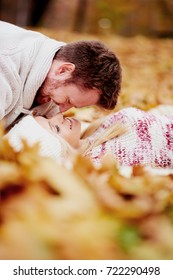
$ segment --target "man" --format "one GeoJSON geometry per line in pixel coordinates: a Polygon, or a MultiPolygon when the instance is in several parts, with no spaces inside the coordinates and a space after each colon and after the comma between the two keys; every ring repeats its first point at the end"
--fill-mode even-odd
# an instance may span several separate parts
{"type": "Polygon", "coordinates": [[[109,109],[113,109],[116,104],[121,84],[121,70],[119,61],[113,52],[109,51],[104,45],[96,41],[84,41],[66,44],[47,37],[40,33],[24,29],[8,23],[0,21],[0,116],[0,120],[4,119],[6,128],[22,114],[26,114],[41,115],[49,117],[55,114],[59,109],[62,113],[72,107],[80,108],[85,106],[96,105],[109,109]]]}

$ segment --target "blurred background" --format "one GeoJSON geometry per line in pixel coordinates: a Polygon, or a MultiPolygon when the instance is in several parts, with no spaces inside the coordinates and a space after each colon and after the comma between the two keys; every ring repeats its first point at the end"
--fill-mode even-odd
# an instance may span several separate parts
{"type": "Polygon", "coordinates": [[[83,32],[95,34],[117,34],[125,36],[134,36],[138,34],[142,34],[146,36],[152,36],[162,38],[169,37],[173,37],[173,0],[15,0],[0,0],[0,19],[6,21],[22,26],[38,26],[46,28],[57,29],[73,32],[83,32]]]}

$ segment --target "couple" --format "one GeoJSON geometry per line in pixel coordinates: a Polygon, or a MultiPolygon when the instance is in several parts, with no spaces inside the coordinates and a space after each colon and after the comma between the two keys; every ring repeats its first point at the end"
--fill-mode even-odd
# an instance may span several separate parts
{"type": "Polygon", "coordinates": [[[82,135],[81,132],[81,124],[77,119],[73,118],[64,117],[62,113],[59,113],[53,117],[48,119],[40,116],[26,116],[11,129],[6,136],[13,147],[18,151],[22,149],[22,143],[20,139],[25,138],[30,145],[40,141],[40,153],[45,156],[49,156],[60,162],[66,162],[71,160],[76,153],[81,153],[86,157],[90,158],[94,165],[100,166],[102,160],[105,155],[109,154],[116,160],[120,167],[127,166],[150,166],[154,168],[173,169],[173,110],[172,106],[163,105],[167,111],[167,108],[171,110],[171,114],[160,114],[156,111],[152,110],[147,112],[134,108],[125,108],[115,113],[113,113],[97,121],[89,126],[82,135]]]}
{"type": "Polygon", "coordinates": [[[108,109],[113,109],[116,104],[121,85],[121,69],[119,61],[114,53],[109,50],[102,44],[96,41],[84,41],[66,44],[47,37],[40,33],[28,30],[0,21],[0,81],[1,87],[0,118],[4,123],[7,128],[23,115],[28,115],[11,130],[8,135],[13,135],[17,139],[20,132],[15,135],[14,131],[22,131],[22,136],[29,141],[30,137],[35,137],[35,140],[39,140],[43,143],[48,134],[48,140],[44,143],[47,154],[50,148],[52,149],[50,153],[55,153],[60,155],[70,150],[80,149],[85,155],[89,155],[94,162],[98,163],[101,156],[108,151],[118,158],[121,164],[145,164],[149,163],[163,167],[172,167],[172,119],[165,116],[161,117],[156,117],[132,108],[126,109],[107,117],[104,121],[92,135],[85,133],[85,139],[82,139],[80,133],[80,125],[78,121],[73,119],[64,119],[61,113],[72,107],[80,108],[85,106],[96,105],[108,109]],[[50,138],[52,143],[47,147],[50,138]],[[161,140],[157,135],[159,130],[161,140]],[[41,131],[38,136],[37,131],[41,131]],[[40,139],[40,135],[44,136],[40,139]]]}

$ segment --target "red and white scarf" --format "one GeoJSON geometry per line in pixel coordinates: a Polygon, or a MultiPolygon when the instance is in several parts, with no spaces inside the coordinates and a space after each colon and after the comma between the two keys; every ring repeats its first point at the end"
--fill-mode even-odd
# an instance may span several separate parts
{"type": "Polygon", "coordinates": [[[121,123],[127,127],[128,131],[122,135],[109,140],[98,146],[91,149],[87,155],[89,156],[95,165],[99,165],[102,157],[107,154],[111,154],[115,159],[117,159],[120,166],[136,166],[138,165],[165,168],[173,168],[173,111],[172,116],[155,114],[151,112],[147,112],[134,108],[126,108],[117,112],[106,117],[101,126],[88,138],[89,142],[102,136],[105,129],[111,125],[116,122],[121,123]]]}

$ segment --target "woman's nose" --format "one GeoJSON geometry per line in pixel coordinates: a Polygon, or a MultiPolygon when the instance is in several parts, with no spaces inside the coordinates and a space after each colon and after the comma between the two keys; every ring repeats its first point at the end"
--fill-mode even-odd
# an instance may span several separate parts
{"type": "Polygon", "coordinates": [[[63,114],[62,113],[58,113],[50,119],[53,121],[58,121],[62,123],[64,118],[63,114]]]}

